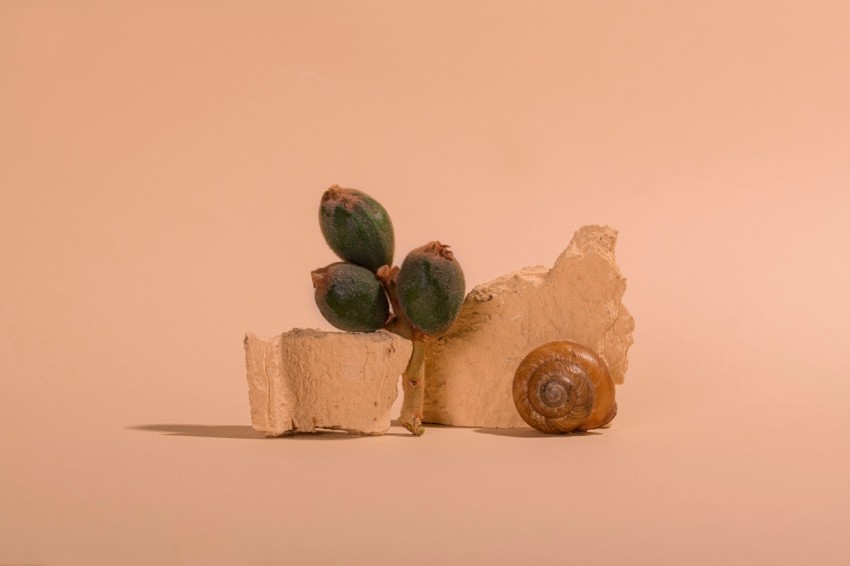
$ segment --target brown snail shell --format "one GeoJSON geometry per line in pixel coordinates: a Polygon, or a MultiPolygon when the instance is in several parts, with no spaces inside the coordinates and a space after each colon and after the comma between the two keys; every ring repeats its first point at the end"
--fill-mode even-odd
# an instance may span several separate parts
{"type": "Polygon", "coordinates": [[[557,341],[540,346],[528,354],[519,365],[513,381],[513,398],[519,414],[532,427],[543,432],[553,434],[588,430],[606,425],[615,417],[617,411],[614,384],[606,363],[592,351],[576,343],[567,341],[557,341]]]}

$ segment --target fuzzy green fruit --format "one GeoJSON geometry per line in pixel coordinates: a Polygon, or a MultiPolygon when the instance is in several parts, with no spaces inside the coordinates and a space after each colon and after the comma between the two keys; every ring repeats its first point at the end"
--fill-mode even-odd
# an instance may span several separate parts
{"type": "Polygon", "coordinates": [[[411,251],[405,259],[398,274],[397,285],[400,306],[411,323],[419,331],[428,335],[437,335],[447,330],[459,314],[465,295],[465,282],[463,272],[459,264],[448,247],[435,241],[411,251]]]}
{"type": "Polygon", "coordinates": [[[369,332],[381,329],[389,317],[389,303],[381,285],[374,273],[365,268],[350,263],[338,262],[312,272],[312,278],[315,291],[315,301],[321,313],[330,324],[341,330],[353,332],[369,332]]]}
{"type": "Polygon", "coordinates": [[[392,264],[394,249],[394,233],[391,219],[383,206],[370,196],[358,190],[344,188],[334,185],[325,191],[322,197],[319,212],[319,220],[322,233],[330,248],[343,260],[376,271],[382,266],[392,264]]]}

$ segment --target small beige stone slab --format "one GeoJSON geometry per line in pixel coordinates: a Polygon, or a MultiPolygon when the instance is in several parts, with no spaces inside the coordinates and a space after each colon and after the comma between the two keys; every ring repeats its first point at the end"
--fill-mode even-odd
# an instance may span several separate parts
{"type": "Polygon", "coordinates": [[[397,396],[398,380],[410,357],[412,348],[410,341],[384,331],[364,333],[327,332],[311,329],[295,329],[266,340],[250,333],[244,338],[249,396],[253,428],[270,436],[277,436],[289,431],[314,432],[318,429],[333,429],[362,434],[382,434],[390,428],[390,410],[397,396]]]}
{"type": "Polygon", "coordinates": [[[623,383],[627,367],[627,351],[633,341],[634,320],[621,302],[627,283],[616,264],[614,252],[618,231],[608,226],[584,226],[577,231],[568,247],[560,256],[552,269],[541,266],[525,268],[476,287],[467,296],[458,319],[449,331],[429,345],[426,357],[426,378],[425,421],[440,424],[494,428],[527,428],[513,404],[512,383],[515,371],[522,359],[537,346],[556,340],[572,340],[592,349],[608,363],[615,383],[623,383]]]}

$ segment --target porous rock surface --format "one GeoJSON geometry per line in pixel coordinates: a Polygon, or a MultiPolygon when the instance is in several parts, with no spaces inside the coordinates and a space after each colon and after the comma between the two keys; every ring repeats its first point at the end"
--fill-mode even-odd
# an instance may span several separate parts
{"type": "Polygon", "coordinates": [[[517,413],[512,396],[512,381],[517,367],[524,357],[537,346],[556,340],[571,340],[590,348],[607,362],[615,383],[622,384],[627,368],[627,352],[633,341],[634,320],[621,302],[627,284],[615,261],[614,250],[618,232],[609,226],[592,226],[581,227],[551,269],[541,266],[525,268],[476,287],[467,295],[458,319],[447,333],[430,343],[426,355],[426,376],[425,421],[449,425],[494,428],[524,428],[528,426],[517,413]]]}
{"type": "Polygon", "coordinates": [[[314,432],[318,429],[332,429],[363,434],[383,434],[390,426],[391,408],[397,396],[398,380],[410,357],[412,347],[410,341],[384,331],[363,333],[325,332],[311,329],[296,329],[266,340],[249,333],[244,339],[250,407],[253,428],[272,437],[288,432],[314,432]]]}

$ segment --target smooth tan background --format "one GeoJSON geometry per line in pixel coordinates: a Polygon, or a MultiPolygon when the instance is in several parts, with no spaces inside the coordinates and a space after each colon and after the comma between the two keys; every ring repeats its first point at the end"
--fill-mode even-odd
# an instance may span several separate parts
{"type": "Polygon", "coordinates": [[[850,437],[848,334],[850,270],[850,4],[843,2],[93,2],[3,1],[0,9],[0,564],[800,564],[850,563],[850,437]],[[264,440],[249,425],[242,341],[244,331],[270,335],[296,327],[327,327],[313,305],[309,271],[332,261],[316,225],[318,198],[332,182],[365,190],[382,201],[395,220],[399,254],[435,238],[452,245],[472,285],[529,264],[551,264],[580,224],[607,223],[619,229],[618,260],[630,283],[624,300],[638,322],[626,383],[618,389],[620,413],[611,429],[583,436],[545,437],[533,433],[431,427],[420,440],[395,427],[381,439],[325,435],[264,440]]]}

